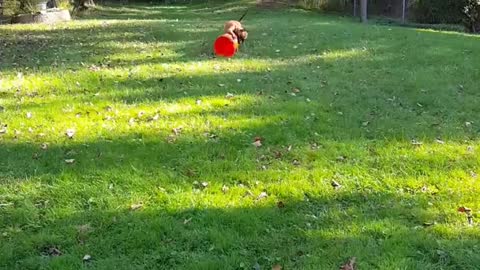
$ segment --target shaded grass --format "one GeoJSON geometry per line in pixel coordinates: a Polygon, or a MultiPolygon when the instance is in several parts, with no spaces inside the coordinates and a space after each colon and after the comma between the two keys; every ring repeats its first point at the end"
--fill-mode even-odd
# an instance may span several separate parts
{"type": "Polygon", "coordinates": [[[0,267],[7,269],[250,269],[257,262],[266,270],[278,262],[286,269],[335,269],[352,256],[357,257],[361,269],[475,269],[479,262],[478,227],[468,227],[465,216],[455,212],[461,204],[478,210],[478,108],[479,53],[477,36],[380,26],[366,27],[341,18],[327,17],[302,11],[252,11],[246,21],[251,37],[233,60],[212,58],[211,42],[219,33],[225,20],[238,17],[237,5],[227,5],[159,6],[132,5],[103,7],[78,21],[54,26],[0,26],[1,43],[0,80],[0,122],[7,125],[7,133],[0,135],[0,267]],[[252,146],[255,136],[263,137],[261,148],[252,146]],[[76,131],[72,140],[63,135],[68,128],[76,131]],[[331,179],[343,184],[341,190],[332,189],[331,179]],[[61,256],[52,256],[53,246],[63,252],[61,256]],[[93,256],[90,262],[81,261],[85,254],[93,256]],[[141,209],[132,212],[131,205],[142,204],[141,209]],[[257,199],[262,192],[269,194],[267,198],[257,199]],[[75,164],[65,164],[66,159],[75,159],[75,164]],[[181,128],[177,136],[171,130],[181,128]]]}

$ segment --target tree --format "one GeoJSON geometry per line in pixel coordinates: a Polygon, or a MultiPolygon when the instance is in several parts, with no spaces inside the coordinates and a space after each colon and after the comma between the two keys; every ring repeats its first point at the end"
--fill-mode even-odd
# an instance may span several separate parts
{"type": "Polygon", "coordinates": [[[367,23],[367,0],[362,0],[360,1],[361,11],[361,19],[363,23],[367,23]]]}

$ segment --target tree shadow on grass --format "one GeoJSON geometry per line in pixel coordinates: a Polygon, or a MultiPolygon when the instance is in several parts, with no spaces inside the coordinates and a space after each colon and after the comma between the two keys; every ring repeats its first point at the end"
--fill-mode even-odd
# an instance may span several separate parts
{"type": "MultiPolygon", "coordinates": [[[[246,206],[233,207],[195,206],[189,209],[152,208],[147,204],[137,211],[126,210],[104,211],[96,206],[79,214],[74,213],[50,220],[42,227],[25,228],[24,233],[14,232],[7,236],[8,241],[1,246],[3,266],[21,269],[32,269],[47,265],[52,269],[77,269],[83,267],[98,269],[114,268],[119,269],[250,269],[257,263],[267,270],[275,264],[280,264],[286,269],[335,269],[355,255],[360,269],[475,269],[480,260],[478,256],[478,234],[476,230],[460,226],[453,231],[447,232],[445,222],[453,213],[436,214],[435,210],[427,207],[425,202],[435,200],[435,196],[416,191],[412,194],[392,193],[372,193],[367,190],[340,190],[331,195],[321,195],[308,191],[299,198],[278,195],[256,201],[254,196],[241,196],[249,187],[235,188],[223,196],[246,206]],[[61,257],[43,257],[42,253],[54,246],[63,252],[61,257]],[[92,255],[92,261],[82,263],[82,257],[86,254],[92,255]],[[439,223],[435,225],[424,225],[433,220],[439,223]],[[280,200],[283,204],[282,209],[276,205],[280,200]]],[[[27,221],[34,224],[49,216],[47,209],[31,209],[36,213],[27,221]]],[[[154,201],[165,201],[171,191],[155,192],[154,201]]],[[[198,193],[192,192],[190,196],[194,198],[213,192],[208,188],[198,193]]]]}

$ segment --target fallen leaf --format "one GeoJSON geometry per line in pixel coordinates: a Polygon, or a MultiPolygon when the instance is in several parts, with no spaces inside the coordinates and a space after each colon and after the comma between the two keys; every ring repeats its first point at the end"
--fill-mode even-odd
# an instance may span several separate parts
{"type": "Polygon", "coordinates": [[[176,136],[172,135],[168,135],[170,136],[167,136],[166,141],[167,139],[167,143],[171,143],[170,144],[175,142],[176,140],[176,136]]]}
{"type": "Polygon", "coordinates": [[[6,134],[7,132],[7,125],[2,126],[4,127],[0,127],[0,134],[6,134]]]}
{"type": "Polygon", "coordinates": [[[306,102],[310,102],[312,101],[308,98],[306,98],[306,102]]]}
{"type": "Polygon", "coordinates": [[[468,146],[467,149],[468,152],[473,152],[474,150],[473,146],[468,146]]]}
{"type": "Polygon", "coordinates": [[[85,224],[83,225],[77,226],[77,229],[78,233],[83,234],[90,232],[92,228],[90,225],[91,224],[85,224]]]}
{"type": "Polygon", "coordinates": [[[290,145],[287,147],[287,151],[290,152],[292,149],[292,145],[290,145]]]}
{"type": "Polygon", "coordinates": [[[299,93],[302,91],[298,88],[293,88],[292,91],[294,93],[299,93]]]}
{"type": "Polygon", "coordinates": [[[471,127],[473,123],[473,122],[468,121],[466,122],[465,123],[466,128],[467,127],[471,127]]]}
{"type": "Polygon", "coordinates": [[[227,193],[229,191],[229,187],[225,185],[222,186],[222,191],[223,193],[227,193]]]}
{"type": "Polygon", "coordinates": [[[356,270],[356,264],[355,266],[356,259],[357,258],[354,257],[350,258],[348,262],[346,262],[342,267],[341,265],[340,270],[356,270]]]}
{"type": "Polygon", "coordinates": [[[131,210],[134,211],[139,209],[143,207],[143,203],[140,203],[136,204],[132,204],[130,207],[131,210]]]}
{"type": "Polygon", "coordinates": [[[265,198],[269,196],[268,195],[266,192],[261,192],[257,198],[257,200],[260,200],[265,198]]]}
{"type": "Polygon", "coordinates": [[[243,79],[237,79],[237,81],[239,84],[242,80],[243,79]]]}
{"type": "Polygon", "coordinates": [[[230,99],[234,97],[234,94],[230,93],[226,93],[228,94],[224,97],[228,98],[226,99],[230,99]]]}
{"type": "Polygon", "coordinates": [[[135,123],[135,119],[134,118],[130,118],[128,122],[130,126],[131,125],[134,125],[135,123]]]}
{"type": "Polygon", "coordinates": [[[183,223],[185,225],[189,223],[192,219],[193,218],[187,218],[189,219],[185,219],[183,223]]]}
{"type": "Polygon", "coordinates": [[[463,213],[471,212],[471,209],[463,206],[462,206],[458,208],[457,211],[463,213]]]}
{"type": "Polygon", "coordinates": [[[277,264],[273,266],[272,265],[272,270],[282,270],[282,266],[278,264],[277,264]]]}
{"type": "Polygon", "coordinates": [[[274,151],[274,155],[276,159],[280,159],[282,156],[283,155],[282,152],[278,151],[274,151]]]}
{"type": "Polygon", "coordinates": [[[66,159],[65,162],[67,164],[71,164],[75,163],[75,159],[66,159]]]}
{"type": "Polygon", "coordinates": [[[196,100],[196,105],[201,105],[202,101],[203,100],[196,100]]]}
{"type": "Polygon", "coordinates": [[[95,65],[91,65],[88,69],[91,71],[95,72],[100,71],[100,67],[99,67],[95,65]]]}
{"type": "Polygon", "coordinates": [[[58,248],[54,247],[48,247],[43,253],[45,254],[43,255],[50,256],[61,256],[63,253],[58,248]]]}
{"type": "Polygon", "coordinates": [[[84,256],[82,260],[85,262],[89,261],[89,259],[90,261],[92,257],[90,256],[92,255],[88,255],[88,254],[84,256]]]}
{"type": "Polygon", "coordinates": [[[47,150],[48,148],[48,144],[46,143],[42,143],[40,147],[42,150],[47,150]]]}
{"type": "Polygon", "coordinates": [[[173,133],[177,136],[181,133],[183,128],[181,127],[177,127],[179,128],[174,128],[172,129],[173,133]]]}
{"type": "Polygon", "coordinates": [[[334,180],[331,181],[331,185],[335,190],[336,188],[336,190],[341,188],[343,186],[336,181],[334,180]]]}
{"type": "Polygon", "coordinates": [[[299,160],[295,159],[292,161],[292,163],[293,165],[298,166],[301,164],[299,160]]]}
{"type": "Polygon", "coordinates": [[[205,188],[208,186],[208,183],[206,182],[202,182],[201,185],[204,189],[205,188]]]}
{"type": "Polygon", "coordinates": [[[411,144],[415,146],[420,146],[424,143],[418,141],[414,139],[414,140],[411,141],[411,144]]]}
{"type": "Polygon", "coordinates": [[[155,114],[155,115],[149,118],[148,120],[151,121],[157,121],[159,118],[159,114],[155,114]]]}
{"type": "Polygon", "coordinates": [[[137,114],[139,118],[143,116],[145,113],[144,111],[139,111],[141,112],[137,112],[139,113],[137,114]]]}
{"type": "Polygon", "coordinates": [[[27,112],[26,114],[26,118],[28,119],[32,118],[32,113],[31,112],[27,112]]]}
{"type": "Polygon", "coordinates": [[[256,148],[257,146],[257,148],[262,146],[262,138],[258,137],[256,137],[253,144],[256,148]]]}
{"type": "Polygon", "coordinates": [[[424,222],[422,225],[425,227],[430,227],[436,224],[435,222],[424,222]]]}
{"type": "Polygon", "coordinates": [[[367,126],[368,126],[370,122],[368,121],[366,121],[362,123],[362,126],[366,127],[367,126]]]}
{"type": "Polygon", "coordinates": [[[224,87],[226,85],[224,84],[218,84],[219,87],[224,87]]]}
{"type": "Polygon", "coordinates": [[[247,190],[244,195],[244,197],[254,196],[254,194],[249,190],[247,190]]]}
{"type": "Polygon", "coordinates": [[[67,129],[67,132],[66,130],[65,135],[69,138],[73,138],[73,137],[75,134],[75,130],[73,129],[67,129]]]}
{"type": "Polygon", "coordinates": [[[280,50],[277,50],[274,52],[279,53],[280,53],[280,50]]]}
{"type": "Polygon", "coordinates": [[[277,202],[277,207],[280,208],[284,208],[285,206],[285,205],[282,201],[278,201],[280,202],[277,202]]]}
{"type": "Polygon", "coordinates": [[[472,210],[469,208],[462,206],[457,209],[457,210],[462,213],[465,213],[467,217],[467,221],[470,226],[474,225],[473,224],[473,219],[472,210]]]}
{"type": "Polygon", "coordinates": [[[436,143],[440,144],[444,144],[446,143],[442,140],[437,138],[435,141],[436,143]]]}

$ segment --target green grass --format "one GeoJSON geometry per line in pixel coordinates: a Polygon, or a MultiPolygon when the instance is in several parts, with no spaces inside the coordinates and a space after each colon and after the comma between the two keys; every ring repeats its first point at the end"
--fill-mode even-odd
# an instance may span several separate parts
{"type": "Polygon", "coordinates": [[[252,10],[244,22],[251,35],[236,57],[231,60],[212,58],[212,41],[219,35],[225,20],[239,17],[243,9],[233,4],[218,5],[156,6],[137,5],[103,7],[76,21],[55,26],[37,25],[0,26],[0,123],[7,125],[7,132],[0,136],[0,269],[251,269],[257,264],[266,270],[279,263],[285,269],[336,269],[351,257],[357,257],[359,269],[477,269],[480,262],[480,235],[478,225],[469,226],[465,215],[457,212],[458,206],[472,207],[475,223],[480,205],[479,165],[480,97],[480,38],[456,33],[358,24],[352,20],[296,10],[282,11],[252,10]],[[261,148],[252,145],[256,136],[263,137],[261,148]],[[71,140],[64,134],[69,128],[76,131],[71,140]],[[330,184],[333,179],[343,186],[336,191],[330,184]],[[86,254],[93,258],[83,263],[82,259],[86,254]],[[63,253],[55,257],[54,247],[63,253]],[[182,127],[177,135],[171,130],[182,127]],[[269,196],[258,198],[263,191],[269,196]],[[132,210],[139,203],[144,207],[132,210]]]}

